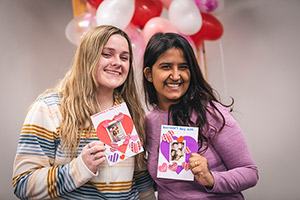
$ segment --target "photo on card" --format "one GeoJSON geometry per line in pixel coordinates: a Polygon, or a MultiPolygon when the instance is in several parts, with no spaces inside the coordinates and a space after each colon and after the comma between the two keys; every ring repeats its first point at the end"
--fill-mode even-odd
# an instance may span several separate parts
{"type": "Polygon", "coordinates": [[[119,145],[123,143],[123,140],[125,140],[125,136],[126,136],[124,129],[121,123],[117,121],[112,121],[112,123],[111,121],[106,129],[111,139],[111,141],[115,142],[119,145]]]}
{"type": "Polygon", "coordinates": [[[185,141],[179,142],[177,140],[173,140],[170,144],[170,161],[173,162],[180,163],[180,164],[185,161],[185,157],[186,157],[184,150],[186,146],[184,145],[186,144],[185,141]]]}

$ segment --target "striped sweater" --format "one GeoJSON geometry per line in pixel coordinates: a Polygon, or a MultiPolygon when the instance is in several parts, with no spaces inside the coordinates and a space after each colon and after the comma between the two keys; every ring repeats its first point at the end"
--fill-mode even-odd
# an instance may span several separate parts
{"type": "Polygon", "coordinates": [[[136,199],[153,197],[152,181],[147,171],[135,171],[135,161],[134,157],[128,159],[112,166],[110,166],[105,162],[100,165],[96,175],[89,170],[83,161],[80,154],[84,145],[98,139],[95,131],[93,131],[92,136],[85,142],[85,133],[82,133],[80,144],[78,150],[78,157],[74,159],[70,159],[61,149],[60,138],[58,134],[59,127],[62,117],[59,109],[60,105],[60,94],[49,94],[39,99],[31,106],[25,119],[19,139],[16,157],[15,157],[13,173],[13,182],[14,192],[16,196],[22,199],[121,199],[136,199]]]}

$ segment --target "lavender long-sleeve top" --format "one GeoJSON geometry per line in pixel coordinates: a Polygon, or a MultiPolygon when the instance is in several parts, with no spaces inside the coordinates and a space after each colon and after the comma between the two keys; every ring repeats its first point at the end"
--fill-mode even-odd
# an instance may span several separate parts
{"type": "MultiPolygon", "coordinates": [[[[163,200],[180,199],[192,200],[197,199],[220,199],[224,200],[235,199],[244,199],[241,191],[254,186],[258,180],[258,170],[251,156],[242,132],[236,120],[233,118],[228,109],[219,104],[215,103],[218,108],[222,113],[226,120],[226,124],[222,131],[214,142],[213,145],[209,146],[208,150],[200,155],[207,157],[208,165],[214,178],[214,184],[213,188],[209,189],[198,183],[196,179],[193,181],[184,181],[169,179],[157,178],[158,158],[159,147],[161,128],[162,124],[167,124],[168,111],[162,111],[155,107],[147,114],[146,119],[147,143],[147,150],[149,154],[148,161],[148,169],[150,174],[157,185],[158,198],[163,200]]],[[[211,125],[204,134],[212,139],[216,132],[215,128],[219,129],[221,124],[215,120],[212,116],[207,113],[208,120],[211,125]]]]}

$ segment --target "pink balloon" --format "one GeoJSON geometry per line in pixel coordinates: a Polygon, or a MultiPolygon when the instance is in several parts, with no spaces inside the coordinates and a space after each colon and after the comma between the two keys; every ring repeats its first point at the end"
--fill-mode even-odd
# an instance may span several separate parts
{"type": "Polygon", "coordinates": [[[67,25],[65,30],[65,34],[67,38],[72,44],[77,45],[78,45],[80,41],[84,34],[88,32],[91,29],[97,26],[96,21],[96,19],[89,13],[84,13],[80,15],[79,15],[71,20],[67,25]]]}
{"type": "Polygon", "coordinates": [[[195,0],[195,2],[201,12],[207,13],[211,13],[211,14],[217,10],[218,8],[218,10],[222,9],[222,6],[224,9],[224,0],[195,0]]]}
{"type": "Polygon", "coordinates": [[[93,7],[93,5],[92,5],[88,2],[86,3],[87,11],[93,16],[95,16],[97,11],[97,8],[93,7]]]}
{"type": "Polygon", "coordinates": [[[170,3],[171,5],[172,0],[160,0],[162,3],[164,8],[169,9],[170,3]]]}
{"type": "Polygon", "coordinates": [[[147,44],[150,38],[156,33],[161,32],[165,33],[167,32],[171,32],[178,33],[177,29],[176,29],[168,19],[160,17],[153,17],[155,18],[151,18],[145,25],[143,31],[143,35],[145,43],[146,44],[147,44]]]}
{"type": "Polygon", "coordinates": [[[131,40],[133,52],[133,66],[136,68],[141,68],[142,66],[144,50],[145,50],[145,45],[144,40],[142,36],[141,30],[136,26],[131,23],[125,28],[127,29],[123,30],[126,32],[131,40]]]}
{"type": "Polygon", "coordinates": [[[197,56],[197,48],[193,40],[190,36],[182,34],[179,34],[182,36],[188,41],[192,48],[194,52],[195,56],[197,56]]]}
{"type": "Polygon", "coordinates": [[[211,14],[215,16],[222,14],[225,6],[225,4],[224,0],[218,0],[218,7],[209,14],[211,14]]]}

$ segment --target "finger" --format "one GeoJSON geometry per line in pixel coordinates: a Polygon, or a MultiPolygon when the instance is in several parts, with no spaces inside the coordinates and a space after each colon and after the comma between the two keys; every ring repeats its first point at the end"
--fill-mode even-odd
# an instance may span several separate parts
{"type": "Polygon", "coordinates": [[[103,157],[105,157],[105,153],[103,152],[99,152],[95,154],[94,155],[95,160],[97,160],[103,157]]]}
{"type": "Polygon", "coordinates": [[[104,143],[100,141],[94,141],[88,144],[89,149],[90,148],[94,147],[95,146],[99,146],[97,145],[102,146],[104,146],[104,143]]]}
{"type": "Polygon", "coordinates": [[[191,157],[195,157],[200,156],[198,153],[191,153],[191,157]]]}
{"type": "Polygon", "coordinates": [[[104,145],[95,145],[95,146],[90,149],[92,149],[94,153],[101,152],[105,151],[106,149],[104,145]]]}
{"type": "Polygon", "coordinates": [[[105,162],[106,162],[106,158],[104,157],[100,158],[99,157],[96,161],[95,159],[95,162],[97,166],[105,162]]]}

